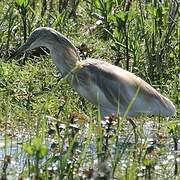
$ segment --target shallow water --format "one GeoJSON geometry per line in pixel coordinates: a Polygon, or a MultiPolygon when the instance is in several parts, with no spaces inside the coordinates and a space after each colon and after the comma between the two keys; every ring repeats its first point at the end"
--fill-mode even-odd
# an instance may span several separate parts
{"type": "Polygon", "coordinates": [[[26,159],[26,156],[24,152],[23,153],[22,145],[23,144],[19,143],[19,139],[17,137],[15,138],[8,138],[6,139],[5,135],[2,133],[0,133],[0,172],[1,176],[0,177],[6,172],[7,178],[8,180],[11,179],[18,179],[18,178],[22,171],[24,167],[26,159]]]}
{"type": "MultiPolygon", "coordinates": [[[[158,157],[158,161],[154,167],[157,175],[160,174],[160,179],[164,178],[173,177],[175,160],[179,167],[180,163],[180,140],[178,140],[178,150],[174,152],[174,143],[173,139],[169,137],[165,137],[164,142],[165,147],[164,148],[165,152],[162,153],[158,152],[160,148],[158,143],[157,136],[157,127],[152,120],[143,124],[142,128],[144,132],[144,137],[140,140],[139,144],[145,144],[150,150],[152,147],[152,152],[149,153],[149,158],[158,155],[160,153],[160,157],[158,157]],[[166,167],[165,171],[167,175],[164,175],[164,167],[166,167]]],[[[25,142],[24,136],[20,134],[15,137],[5,139],[5,135],[2,133],[0,133],[0,178],[4,172],[5,162],[6,158],[10,158],[9,163],[7,163],[6,173],[8,180],[11,179],[15,180],[20,176],[24,169],[26,165],[27,160],[27,156],[22,147],[22,143],[25,142]]],[[[126,141],[128,148],[127,152],[133,150],[133,144],[135,144],[135,140],[134,136],[133,136],[127,140],[125,136],[120,136],[120,143],[119,141],[120,147],[126,141]]],[[[122,170],[126,171],[126,168],[134,162],[130,159],[129,160],[126,153],[124,153],[119,164],[122,168],[122,170]]],[[[96,153],[96,148],[95,144],[90,144],[88,149],[88,153],[92,155],[89,156],[95,160],[97,158],[96,153]]],[[[146,168],[145,166],[141,166],[139,171],[138,176],[142,177],[144,176],[144,172],[146,168]]],[[[49,145],[54,140],[50,138],[49,141],[49,145]]],[[[123,128],[128,131],[129,130],[129,126],[123,128]]],[[[112,153],[113,155],[113,150],[112,153]]]]}

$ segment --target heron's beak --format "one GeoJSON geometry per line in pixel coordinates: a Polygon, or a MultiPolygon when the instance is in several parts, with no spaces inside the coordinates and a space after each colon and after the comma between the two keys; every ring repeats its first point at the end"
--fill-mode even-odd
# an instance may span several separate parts
{"type": "Polygon", "coordinates": [[[25,44],[21,46],[16,50],[16,51],[12,53],[8,59],[8,60],[13,58],[18,55],[28,50],[29,49],[29,45],[25,44]]]}

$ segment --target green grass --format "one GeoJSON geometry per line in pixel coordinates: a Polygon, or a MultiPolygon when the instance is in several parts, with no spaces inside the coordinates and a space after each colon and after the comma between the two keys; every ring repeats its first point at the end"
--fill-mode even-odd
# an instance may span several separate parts
{"type": "Polygon", "coordinates": [[[130,5],[131,12],[123,10],[124,1],[93,0],[91,4],[87,1],[80,2],[76,11],[78,16],[68,18],[73,7],[69,6],[59,14],[58,9],[59,3],[53,0],[52,8],[47,0],[47,10],[43,8],[41,1],[32,1],[28,4],[24,1],[9,1],[0,1],[0,40],[1,44],[0,61],[0,177],[5,179],[10,177],[23,178],[32,177],[36,179],[87,179],[92,177],[102,179],[108,179],[112,178],[129,180],[134,179],[171,179],[180,175],[179,142],[180,134],[179,130],[180,120],[179,116],[180,112],[179,103],[180,96],[179,91],[179,69],[180,65],[179,56],[179,24],[177,14],[172,16],[173,20],[169,20],[170,7],[174,4],[166,0],[163,4],[156,0],[154,4],[148,3],[144,5],[137,1],[130,5]],[[103,125],[96,108],[77,94],[64,79],[57,75],[57,70],[50,57],[38,55],[38,57],[28,56],[25,60],[21,57],[11,61],[6,59],[15,47],[19,46],[37,26],[50,26],[58,30],[69,38],[77,47],[83,43],[87,45],[87,49],[81,52],[95,58],[104,59],[112,63],[128,69],[140,76],[173,101],[177,109],[177,116],[169,120],[158,117],[145,117],[141,116],[134,119],[135,125],[134,128],[126,118],[112,117],[103,125]],[[144,130],[148,123],[152,126],[149,134],[144,130]],[[103,22],[99,25],[95,25],[99,18],[103,22]],[[15,171],[21,166],[20,171],[15,171]]]}

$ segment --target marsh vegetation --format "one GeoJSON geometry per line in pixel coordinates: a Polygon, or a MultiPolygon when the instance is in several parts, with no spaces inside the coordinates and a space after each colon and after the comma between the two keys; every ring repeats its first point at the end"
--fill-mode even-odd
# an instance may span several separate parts
{"type": "Polygon", "coordinates": [[[118,0],[68,0],[40,0],[7,0],[0,0],[0,117],[0,179],[112,179],[128,180],[137,179],[171,179],[180,177],[180,84],[180,43],[179,2],[175,0],[132,1],[118,0]],[[148,116],[140,116],[134,119],[134,127],[130,124],[128,119],[111,115],[102,121],[98,114],[98,109],[77,94],[61,76],[52,62],[47,49],[39,48],[11,60],[7,60],[11,53],[26,41],[28,37],[34,29],[41,26],[48,26],[57,30],[69,38],[78,48],[81,58],[91,57],[105,60],[136,74],[146,81],[167,97],[172,100],[176,107],[177,111],[176,117],[168,119],[162,117],[148,116]]]}

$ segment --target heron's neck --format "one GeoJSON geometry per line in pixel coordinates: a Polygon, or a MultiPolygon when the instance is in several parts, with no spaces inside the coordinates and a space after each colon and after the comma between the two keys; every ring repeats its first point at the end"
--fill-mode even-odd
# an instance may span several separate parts
{"type": "Polygon", "coordinates": [[[79,61],[79,57],[77,53],[78,52],[74,50],[74,49],[66,47],[62,47],[62,46],[57,45],[55,46],[50,50],[51,52],[52,58],[59,71],[60,71],[63,76],[63,77],[67,75],[69,73],[74,69],[79,61]]]}

